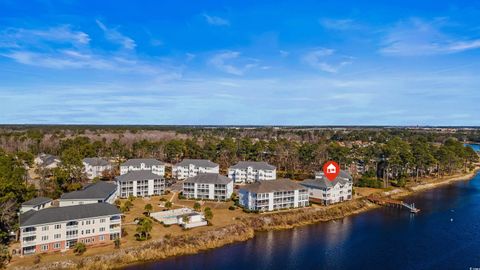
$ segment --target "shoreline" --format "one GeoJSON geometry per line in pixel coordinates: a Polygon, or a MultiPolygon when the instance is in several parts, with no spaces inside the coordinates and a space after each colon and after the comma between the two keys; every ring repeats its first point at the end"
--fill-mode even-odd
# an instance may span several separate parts
{"type": "MultiPolygon", "coordinates": [[[[71,259],[45,264],[41,263],[37,265],[15,267],[11,269],[103,269],[122,269],[128,266],[139,265],[177,256],[191,255],[237,242],[246,241],[253,238],[257,232],[291,229],[297,227],[335,220],[362,213],[380,207],[368,201],[364,197],[327,207],[311,207],[303,209],[296,209],[283,212],[264,213],[253,216],[237,218],[233,224],[211,230],[196,236],[185,235],[153,240],[135,247],[123,248],[104,254],[88,256],[77,259],[71,259]]],[[[386,197],[401,198],[435,188],[461,181],[471,180],[478,172],[480,168],[476,167],[472,172],[466,174],[450,176],[440,180],[421,183],[411,187],[401,188],[381,192],[380,195],[386,197]]]]}

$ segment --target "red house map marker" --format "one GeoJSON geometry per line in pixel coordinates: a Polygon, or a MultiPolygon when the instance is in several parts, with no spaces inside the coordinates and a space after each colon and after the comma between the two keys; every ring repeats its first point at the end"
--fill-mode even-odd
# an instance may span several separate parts
{"type": "Polygon", "coordinates": [[[323,167],[323,171],[325,176],[331,181],[333,181],[338,175],[340,171],[340,166],[334,161],[328,161],[323,167]]]}

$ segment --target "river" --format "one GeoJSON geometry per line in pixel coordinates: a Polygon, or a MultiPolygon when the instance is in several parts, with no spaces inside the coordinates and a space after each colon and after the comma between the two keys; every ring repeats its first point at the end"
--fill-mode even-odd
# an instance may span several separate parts
{"type": "Polygon", "coordinates": [[[480,174],[470,181],[463,181],[424,192],[405,198],[405,202],[414,202],[422,211],[417,214],[411,214],[405,210],[384,208],[377,209],[339,220],[287,230],[258,233],[254,239],[193,255],[176,257],[156,262],[128,267],[129,270],[162,269],[226,269],[230,270],[251,269],[460,269],[469,269],[469,267],[480,267],[480,174]]]}

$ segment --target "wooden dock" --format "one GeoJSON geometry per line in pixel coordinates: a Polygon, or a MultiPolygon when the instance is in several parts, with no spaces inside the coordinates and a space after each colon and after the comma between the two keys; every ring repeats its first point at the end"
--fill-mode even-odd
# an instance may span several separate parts
{"type": "Polygon", "coordinates": [[[367,197],[368,200],[378,205],[390,207],[405,208],[406,208],[412,213],[416,213],[420,212],[420,209],[416,208],[414,203],[410,204],[408,204],[402,201],[389,198],[379,197],[377,196],[371,195],[367,197]]]}

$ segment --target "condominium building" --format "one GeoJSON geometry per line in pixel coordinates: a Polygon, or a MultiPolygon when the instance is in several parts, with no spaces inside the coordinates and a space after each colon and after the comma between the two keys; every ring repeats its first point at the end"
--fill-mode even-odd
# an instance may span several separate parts
{"type": "Polygon", "coordinates": [[[101,177],[104,171],[110,171],[112,168],[111,164],[107,161],[103,159],[99,158],[85,158],[84,160],[83,158],[84,171],[88,179],[93,179],[97,177],[101,177]]]}
{"type": "Polygon", "coordinates": [[[165,180],[163,177],[153,173],[150,171],[145,171],[141,170],[139,171],[131,171],[125,174],[116,177],[117,189],[117,196],[122,198],[126,198],[130,196],[141,197],[156,195],[160,195],[164,193],[165,189],[165,180]]]}
{"type": "Polygon", "coordinates": [[[165,164],[162,162],[158,160],[154,159],[130,159],[120,165],[120,174],[122,175],[127,173],[131,171],[147,170],[152,172],[153,173],[162,176],[166,175],[165,174],[165,164]]]}
{"type": "Polygon", "coordinates": [[[45,197],[38,197],[34,198],[21,204],[20,213],[22,213],[26,212],[30,210],[37,210],[37,211],[42,209],[47,208],[52,206],[52,199],[45,197]]]}
{"type": "Polygon", "coordinates": [[[186,179],[183,184],[183,195],[188,198],[200,199],[217,200],[226,200],[230,198],[233,192],[233,181],[226,177],[217,173],[203,173],[186,179]]]}
{"type": "Polygon", "coordinates": [[[236,164],[228,169],[228,177],[232,179],[236,183],[252,183],[257,181],[266,180],[276,180],[276,167],[265,162],[241,161],[236,164]]]}
{"type": "Polygon", "coordinates": [[[59,200],[59,206],[61,207],[75,205],[95,203],[105,202],[108,203],[113,204],[117,196],[117,185],[112,182],[98,181],[98,182],[85,186],[83,189],[63,194],[59,200]]]}
{"type": "Polygon", "coordinates": [[[270,211],[293,208],[304,207],[309,205],[309,198],[307,188],[304,187],[293,181],[286,179],[279,179],[277,180],[264,180],[255,182],[255,183],[246,185],[240,188],[239,193],[239,203],[246,209],[254,211],[270,211]]]}
{"type": "Polygon", "coordinates": [[[303,181],[301,185],[308,189],[310,201],[324,205],[327,205],[340,202],[346,201],[352,199],[352,194],[353,180],[350,174],[345,171],[341,170],[338,176],[332,181],[326,178],[323,172],[317,172],[314,179],[308,179],[303,181]]]}
{"type": "Polygon", "coordinates": [[[174,178],[180,179],[184,179],[195,176],[200,173],[219,173],[219,165],[209,160],[201,159],[185,159],[177,164],[173,166],[172,173],[174,178]]]}
{"type": "Polygon", "coordinates": [[[21,254],[24,255],[58,251],[64,251],[74,247],[76,243],[83,243],[87,245],[104,244],[121,237],[121,214],[117,207],[113,205],[105,203],[90,204],[61,207],[51,207],[36,211],[32,210],[20,215],[20,236],[21,254]]]}

